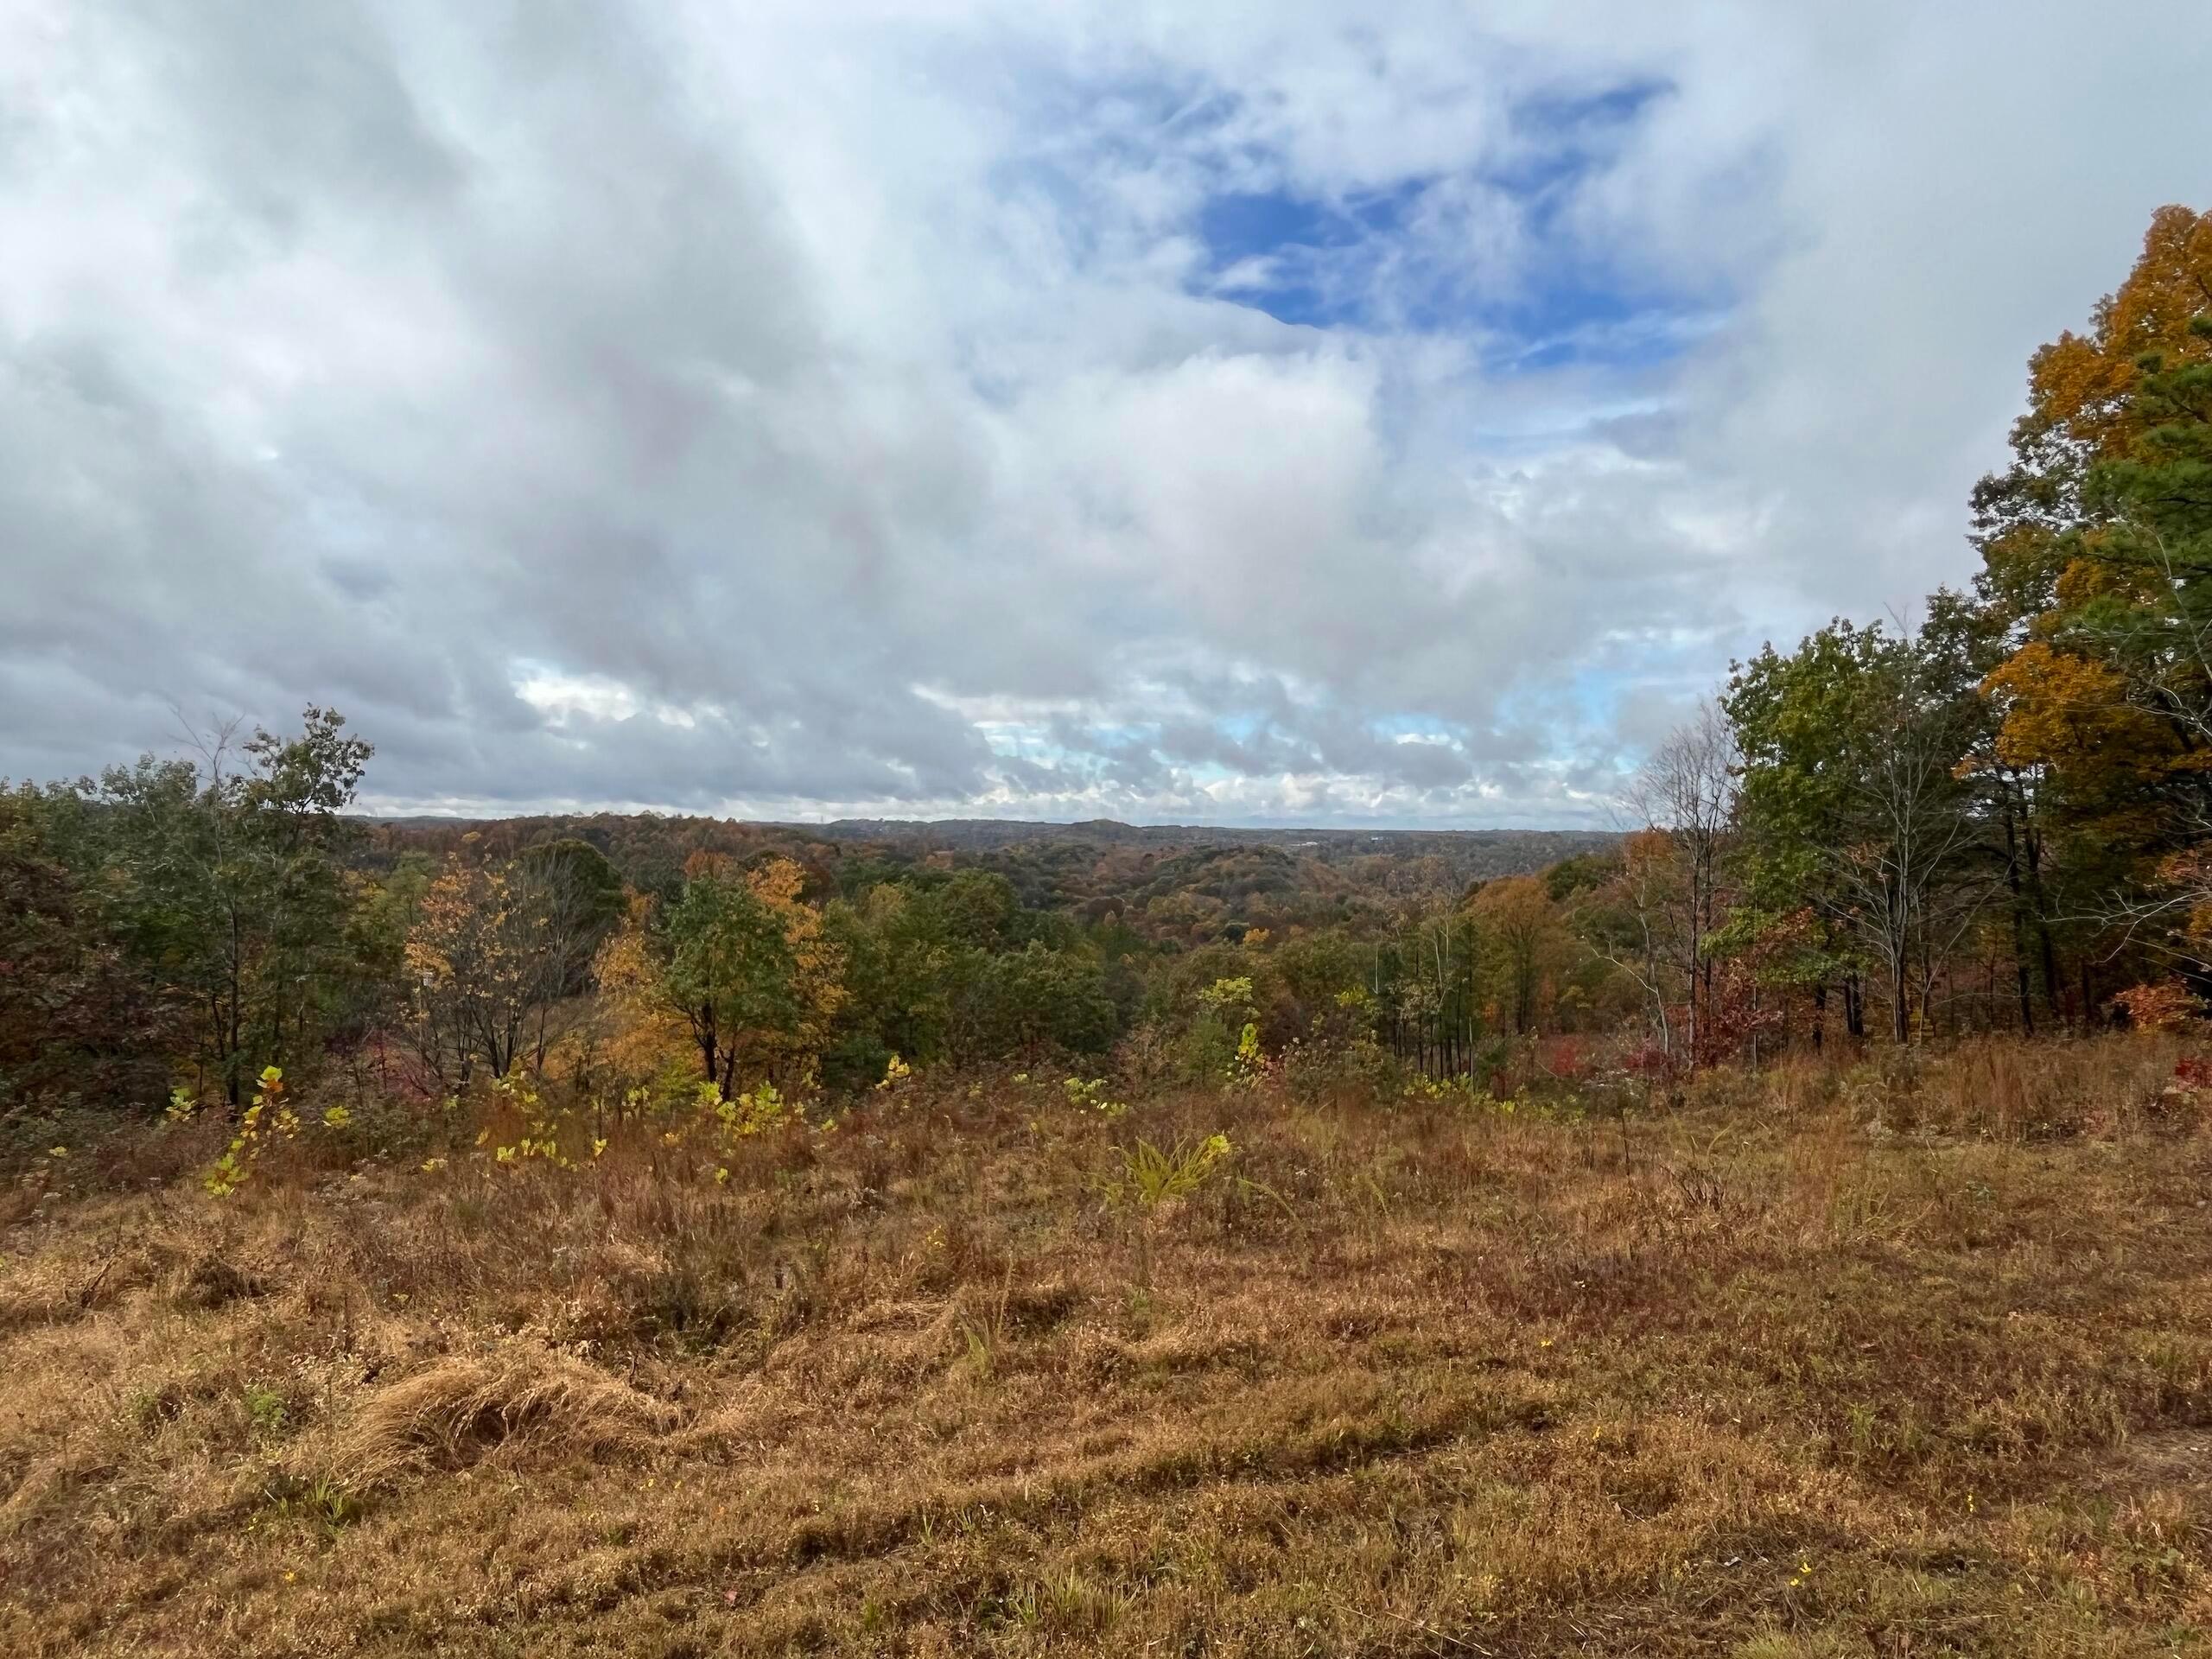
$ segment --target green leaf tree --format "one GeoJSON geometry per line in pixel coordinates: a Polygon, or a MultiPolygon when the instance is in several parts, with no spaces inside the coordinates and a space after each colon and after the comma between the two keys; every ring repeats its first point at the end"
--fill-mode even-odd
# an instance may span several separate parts
{"type": "Polygon", "coordinates": [[[733,1098],[741,1083],[741,1068],[760,1052],[762,1038],[790,1034],[799,1026],[802,1011],[796,985],[798,964],[781,917],[756,893],[740,871],[723,862],[699,870],[689,878],[665,924],[664,983],[667,998],[689,1023],[699,1054],[703,1080],[714,1084],[724,1100],[733,1098]]]}

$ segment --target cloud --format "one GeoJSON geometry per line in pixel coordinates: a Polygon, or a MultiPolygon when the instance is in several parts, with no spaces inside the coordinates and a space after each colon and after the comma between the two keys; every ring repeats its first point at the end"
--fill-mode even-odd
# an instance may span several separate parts
{"type": "Polygon", "coordinates": [[[2118,280],[2153,206],[2205,195],[2212,117],[2191,81],[2185,10],[1878,7],[1818,16],[1765,8],[1150,7],[928,3],[747,7],[164,6],[149,0],[24,0],[0,35],[0,775],[69,773],[166,743],[182,709],[281,722],[309,699],[336,703],[376,742],[378,804],[474,810],[597,803],[800,816],[855,812],[1491,823],[1600,822],[1622,771],[1735,656],[1843,610],[1867,613],[1966,575],[1964,492],[1999,455],[2027,355],[2118,280]]]}

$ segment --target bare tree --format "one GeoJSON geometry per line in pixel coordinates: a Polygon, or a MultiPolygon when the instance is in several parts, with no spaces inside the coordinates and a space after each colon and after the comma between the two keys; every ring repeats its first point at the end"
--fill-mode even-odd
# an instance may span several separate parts
{"type": "Polygon", "coordinates": [[[1649,1001],[1662,1052],[1671,1058],[1675,1052],[1675,1032],[1670,1009],[1673,921],[1678,909],[1672,896],[1676,887],[1675,849],[1663,830],[1637,830],[1628,835],[1624,842],[1621,874],[1609,889],[1618,904],[1618,925],[1593,927],[1589,940],[1599,956],[1628,977],[1649,1001]]]}
{"type": "Polygon", "coordinates": [[[1687,988],[1686,1041],[1691,1064],[1695,1065],[1711,1009],[1714,968],[1708,944],[1717,928],[1722,864],[1735,821],[1739,760],[1734,731],[1722,709],[1708,699],[1650,755],[1630,786],[1626,804],[1645,830],[1665,835],[1681,866],[1682,879],[1664,925],[1649,930],[1652,957],[1669,954],[1687,988]]]}

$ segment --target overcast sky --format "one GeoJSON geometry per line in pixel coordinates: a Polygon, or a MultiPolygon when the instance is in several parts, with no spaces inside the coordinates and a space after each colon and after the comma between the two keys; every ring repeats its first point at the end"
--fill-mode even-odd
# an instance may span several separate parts
{"type": "Polygon", "coordinates": [[[519,3],[0,0],[0,776],[63,776],[170,744],[179,716],[285,722],[308,701],[336,704],[378,748],[369,781],[378,809],[491,812],[602,804],[776,817],[963,815],[1486,826],[1602,822],[1623,770],[1741,654],[1842,613],[1872,616],[1970,574],[1965,499],[2022,404],[2025,357],[2118,283],[2159,203],[2212,204],[2212,98],[2197,5],[1224,3],[519,3]]]}

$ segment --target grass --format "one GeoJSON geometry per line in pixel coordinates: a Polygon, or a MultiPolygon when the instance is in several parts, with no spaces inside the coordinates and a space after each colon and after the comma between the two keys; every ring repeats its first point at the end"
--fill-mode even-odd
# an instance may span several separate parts
{"type": "Polygon", "coordinates": [[[766,1133],[702,1178],[633,1126],[588,1168],[498,1165],[457,1133],[445,1168],[424,1172],[421,1150],[262,1176],[226,1200],[195,1182],[209,1126],[149,1132],[39,1165],[12,1187],[0,1239],[0,1650],[11,1654],[732,1654],[1693,1655],[2163,1654],[2212,1650],[2212,1147],[2161,1039],[1716,1076],[1675,1108],[1629,1117],[1439,1102],[1299,1103],[1270,1089],[1136,1099],[1118,1122],[1070,1109],[1042,1084],[906,1089],[823,1133],[766,1133]],[[1191,1148],[1228,1139],[1211,1176],[1136,1205],[1109,1198],[1135,1146],[1191,1148]]]}

